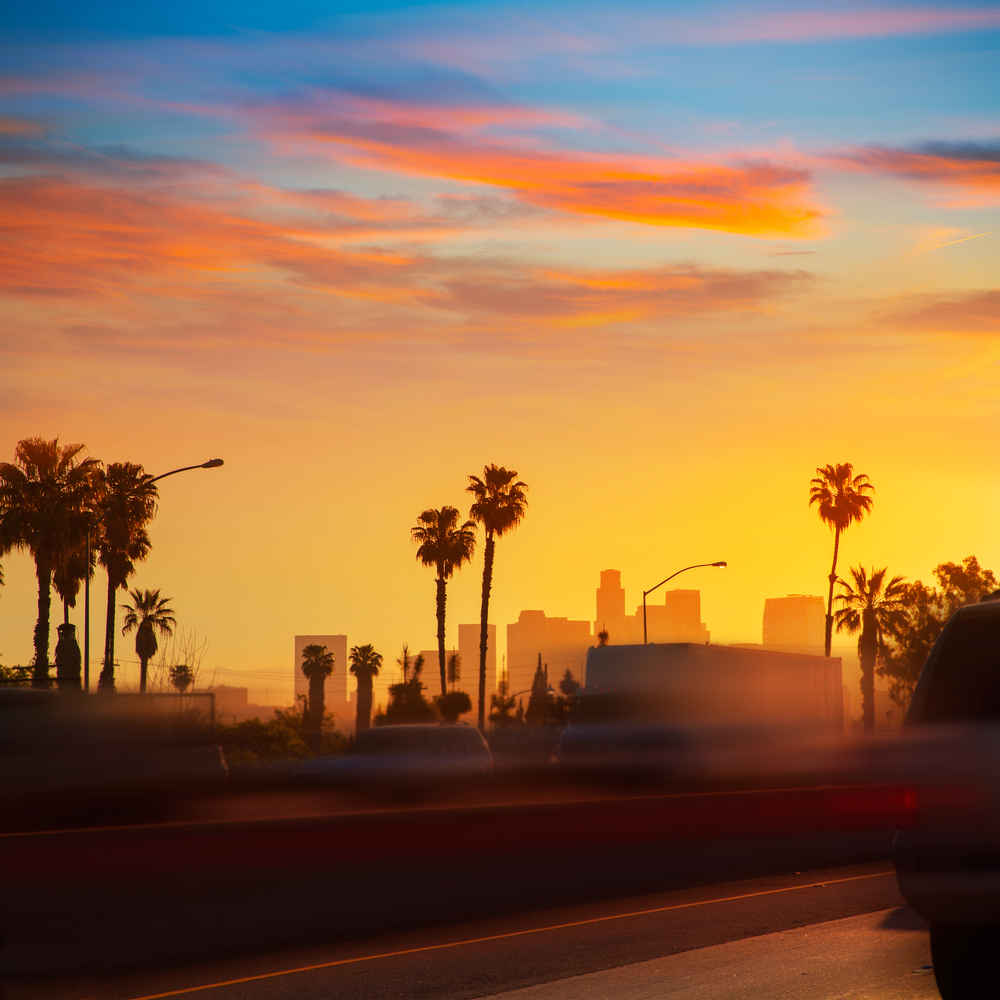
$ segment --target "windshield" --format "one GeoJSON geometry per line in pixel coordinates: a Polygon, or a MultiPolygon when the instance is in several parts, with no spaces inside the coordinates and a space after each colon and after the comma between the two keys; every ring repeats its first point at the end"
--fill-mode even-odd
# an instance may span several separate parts
{"type": "Polygon", "coordinates": [[[956,617],[949,628],[935,662],[927,690],[921,722],[1000,721],[1000,616],[969,616],[956,617]]]}

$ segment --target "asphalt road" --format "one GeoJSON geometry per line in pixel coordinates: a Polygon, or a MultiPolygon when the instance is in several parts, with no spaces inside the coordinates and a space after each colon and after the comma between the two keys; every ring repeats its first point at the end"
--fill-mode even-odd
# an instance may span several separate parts
{"type": "Polygon", "coordinates": [[[926,932],[904,907],[889,865],[881,863],[779,876],[529,912],[366,939],[314,942],[305,947],[234,957],[182,967],[145,970],[87,980],[8,983],[4,1000],[145,1000],[175,996],[222,1000],[373,1000],[377,998],[433,998],[439,1000],[507,995],[553,1000],[579,996],[652,997],[839,997],[847,994],[875,998],[934,997],[933,977],[919,967],[930,963],[926,932]]]}

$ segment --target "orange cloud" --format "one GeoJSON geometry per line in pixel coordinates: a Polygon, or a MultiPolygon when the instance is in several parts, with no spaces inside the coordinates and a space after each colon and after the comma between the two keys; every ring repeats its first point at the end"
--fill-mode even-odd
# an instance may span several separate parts
{"type": "MultiPolygon", "coordinates": [[[[613,153],[558,151],[517,131],[536,127],[541,120],[532,112],[521,118],[511,109],[432,108],[361,100],[339,94],[332,103],[325,97],[288,101],[277,108],[254,110],[265,137],[279,145],[305,142],[314,150],[332,150],[337,158],[357,165],[498,187],[531,205],[558,211],[656,225],[709,229],[755,236],[805,236],[814,233],[821,210],[808,200],[809,176],[805,170],[777,165],[767,161],[723,163],[698,160],[613,153]]],[[[573,124],[560,118],[545,125],[573,124]]]]}
{"type": "Polygon", "coordinates": [[[169,185],[103,181],[67,173],[10,178],[0,184],[0,240],[6,264],[0,273],[0,289],[13,298],[30,301],[70,330],[79,345],[120,340],[129,329],[138,337],[193,339],[212,344],[255,337],[304,344],[356,335],[367,338],[393,330],[447,338],[462,326],[502,323],[549,329],[597,326],[667,315],[701,315],[766,310],[809,280],[802,272],[740,272],[689,264],[640,269],[545,268],[497,255],[491,258],[434,252],[426,237],[447,238],[454,225],[408,201],[356,198],[336,192],[286,192],[252,184],[231,188],[208,182],[169,185]],[[407,240],[417,230],[426,238],[419,248],[407,240]]]}
{"type": "Polygon", "coordinates": [[[964,334],[1000,333],[1000,291],[990,289],[950,295],[945,294],[913,296],[908,302],[896,308],[885,319],[889,324],[911,330],[964,334]]]}
{"type": "Polygon", "coordinates": [[[930,142],[911,150],[876,147],[865,147],[831,157],[839,165],[872,173],[885,174],[920,182],[937,184],[959,189],[968,194],[983,196],[991,200],[1000,195],[1000,146],[974,143],[930,142]]]}

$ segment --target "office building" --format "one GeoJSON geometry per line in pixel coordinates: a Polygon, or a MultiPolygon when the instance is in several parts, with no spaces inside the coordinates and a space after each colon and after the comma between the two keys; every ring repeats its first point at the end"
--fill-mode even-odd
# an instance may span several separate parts
{"type": "Polygon", "coordinates": [[[596,592],[596,616],[592,632],[596,637],[602,630],[606,630],[609,636],[608,643],[614,645],[629,643],[629,637],[626,619],[625,591],[621,584],[621,571],[612,569],[600,571],[600,585],[596,592]]]}
{"type": "Polygon", "coordinates": [[[796,594],[780,598],[766,598],[763,615],[762,644],[765,648],[781,651],[818,655],[823,655],[825,640],[825,605],[821,596],[796,594]]]}
{"type": "Polygon", "coordinates": [[[507,671],[511,695],[530,690],[540,654],[543,663],[548,665],[549,684],[558,690],[558,683],[568,668],[578,681],[582,681],[588,648],[594,643],[590,621],[576,621],[563,617],[548,617],[543,611],[527,610],[520,613],[518,621],[507,626],[507,671]]]}

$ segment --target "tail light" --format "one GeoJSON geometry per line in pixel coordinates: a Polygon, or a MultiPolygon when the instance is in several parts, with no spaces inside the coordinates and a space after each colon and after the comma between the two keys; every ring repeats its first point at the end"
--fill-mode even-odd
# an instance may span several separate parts
{"type": "Polygon", "coordinates": [[[908,786],[903,788],[902,793],[899,821],[899,828],[910,830],[920,828],[920,803],[917,788],[908,786]]]}

